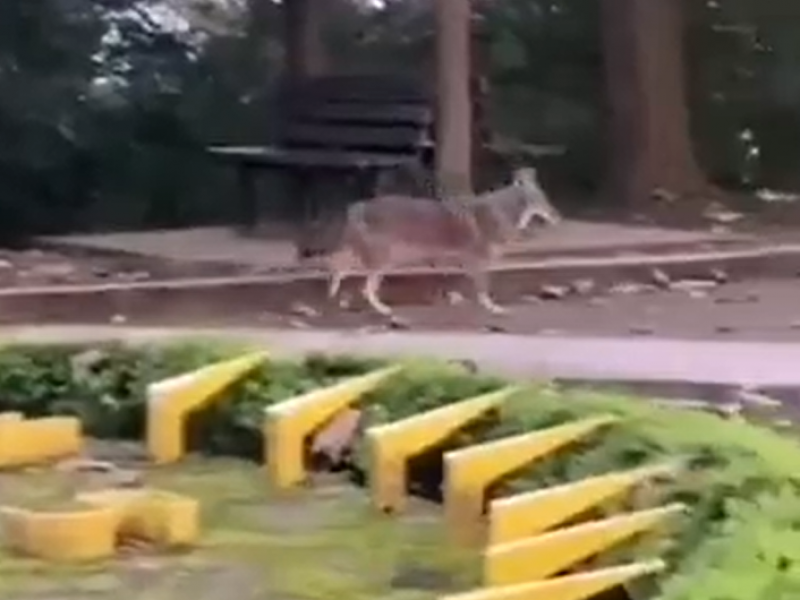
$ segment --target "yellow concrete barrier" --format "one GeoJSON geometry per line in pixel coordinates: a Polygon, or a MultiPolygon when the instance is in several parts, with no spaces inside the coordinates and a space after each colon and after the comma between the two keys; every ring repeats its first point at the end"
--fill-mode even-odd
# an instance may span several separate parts
{"type": "Polygon", "coordinates": [[[62,459],[80,454],[83,448],[83,439],[81,423],[76,417],[50,417],[25,420],[19,413],[5,413],[0,420],[0,468],[16,467],[62,459]]]}
{"type": "Polygon", "coordinates": [[[390,367],[347,379],[329,387],[318,389],[273,405],[266,410],[263,431],[265,437],[266,463],[270,481],[277,489],[287,489],[304,481],[306,477],[305,444],[308,437],[345,409],[400,371],[402,367],[390,367]]]}
{"type": "Polygon", "coordinates": [[[454,451],[445,454],[444,500],[447,527],[452,540],[461,543],[472,543],[478,540],[485,496],[491,485],[532,463],[550,456],[564,447],[616,421],[615,417],[603,416],[583,420],[521,435],[500,439],[454,451]]]}
{"type": "Polygon", "coordinates": [[[671,517],[683,511],[685,507],[681,504],[673,504],[668,506],[647,510],[587,523],[551,532],[529,539],[489,548],[484,554],[484,568],[483,577],[484,585],[488,587],[515,585],[548,578],[580,562],[637,535],[658,527],[671,517]]]}
{"type": "Polygon", "coordinates": [[[45,512],[12,507],[0,507],[0,525],[5,543],[11,551],[43,560],[55,562],[78,562],[99,560],[112,557],[115,553],[116,533],[120,518],[119,511],[112,507],[99,507],[88,506],[60,512],[45,512]]]}
{"type": "Polygon", "coordinates": [[[510,586],[479,589],[475,591],[442,597],[440,600],[589,600],[604,592],[647,576],[657,574],[665,569],[665,564],[661,559],[616,567],[601,569],[573,575],[569,575],[536,582],[510,586]]]}
{"type": "Polygon", "coordinates": [[[192,413],[206,406],[212,401],[226,388],[244,377],[266,360],[266,353],[258,352],[234,359],[213,364],[192,372],[151,384],[148,388],[146,441],[149,454],[156,464],[174,463],[186,453],[185,433],[186,418],[192,413]]]}
{"type": "Polygon", "coordinates": [[[396,422],[370,428],[366,433],[370,457],[370,483],[373,502],[376,508],[383,511],[402,511],[406,498],[406,466],[410,458],[434,447],[454,434],[460,429],[493,409],[497,408],[509,397],[519,391],[515,386],[504,389],[452,404],[396,422]]]}
{"type": "Polygon", "coordinates": [[[137,489],[133,490],[109,490],[80,494],[77,499],[93,506],[113,508],[119,512],[120,518],[117,533],[121,539],[130,538],[146,540],[163,549],[192,546],[198,542],[200,535],[200,506],[197,500],[181,495],[159,490],[137,489]]]}
{"type": "Polygon", "coordinates": [[[655,477],[675,474],[679,467],[672,465],[657,465],[623,472],[618,472],[589,478],[576,482],[499,499],[492,501],[489,508],[488,541],[489,546],[505,544],[532,537],[562,524],[570,519],[583,513],[589,509],[625,493],[635,486],[655,477]]]}

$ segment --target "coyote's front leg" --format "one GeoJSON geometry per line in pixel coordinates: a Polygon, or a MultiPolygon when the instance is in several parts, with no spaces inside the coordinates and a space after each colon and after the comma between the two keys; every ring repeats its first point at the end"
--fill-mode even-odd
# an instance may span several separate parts
{"type": "Polygon", "coordinates": [[[489,266],[488,261],[482,260],[475,260],[470,262],[467,266],[466,272],[474,287],[475,293],[475,299],[480,306],[489,312],[496,315],[507,314],[508,310],[495,302],[491,294],[491,284],[489,266]]]}
{"type": "Polygon", "coordinates": [[[381,287],[386,274],[386,269],[382,269],[370,270],[367,275],[362,290],[362,294],[364,298],[370,306],[374,310],[379,314],[385,317],[391,317],[395,314],[392,309],[381,300],[380,293],[381,287]]]}

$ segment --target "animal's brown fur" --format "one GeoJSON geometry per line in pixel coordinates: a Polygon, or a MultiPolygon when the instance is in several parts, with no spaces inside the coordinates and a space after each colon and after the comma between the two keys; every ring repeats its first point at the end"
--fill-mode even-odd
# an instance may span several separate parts
{"type": "Polygon", "coordinates": [[[329,294],[332,299],[338,295],[343,278],[359,268],[367,271],[362,293],[369,305],[380,314],[390,316],[393,310],[380,299],[380,288],[385,275],[392,270],[413,261],[448,258],[460,265],[474,286],[478,303],[493,314],[505,311],[491,299],[489,270],[496,255],[537,217],[549,224],[556,224],[562,219],[540,186],[534,169],[521,169],[516,171],[511,185],[482,195],[459,199],[436,200],[398,195],[380,196],[351,205],[346,216],[339,249],[329,257],[328,263],[331,273],[329,294]]]}

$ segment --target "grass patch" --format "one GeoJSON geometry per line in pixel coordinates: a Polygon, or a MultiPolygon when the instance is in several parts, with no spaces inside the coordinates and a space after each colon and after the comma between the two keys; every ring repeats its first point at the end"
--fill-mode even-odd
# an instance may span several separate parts
{"type": "MultiPolygon", "coordinates": [[[[764,427],[694,411],[660,408],[633,396],[526,384],[522,392],[504,407],[498,427],[465,435],[460,443],[470,444],[609,413],[620,417],[618,424],[519,474],[508,491],[535,489],[629,468],[681,459],[688,469],[676,481],[648,487],[648,493],[616,511],[681,501],[690,509],[671,532],[672,544],[652,550],[667,560],[668,568],[639,598],[666,600],[775,600],[800,598],[800,447],[797,440],[764,427]]],[[[318,487],[280,498],[268,496],[259,470],[237,462],[198,461],[150,474],[157,486],[194,495],[204,501],[208,536],[204,548],[190,555],[165,559],[137,558],[94,572],[51,574],[37,578],[35,564],[4,559],[0,573],[0,595],[9,581],[24,581],[35,587],[57,580],[87,582],[101,589],[118,580],[120,589],[144,589],[135,598],[271,598],[359,596],[433,597],[443,591],[430,588],[466,589],[478,570],[469,557],[449,556],[441,540],[440,521],[423,510],[401,520],[380,518],[366,508],[364,496],[340,485],[318,487]]],[[[27,415],[72,414],[79,416],[91,437],[117,441],[143,439],[146,385],[162,377],[177,374],[238,352],[234,346],[209,342],[139,347],[11,347],[0,350],[0,411],[18,411],[27,415]]],[[[379,366],[383,362],[336,356],[311,355],[295,361],[273,360],[226,393],[224,399],[197,419],[194,449],[208,455],[263,458],[261,427],[264,407],[294,395],[379,366]]],[[[371,423],[389,422],[499,387],[505,382],[471,374],[452,364],[420,360],[409,362],[406,371],[362,401],[371,423]]],[[[642,558],[641,548],[624,548],[615,558],[620,562],[642,558]]],[[[20,486],[20,495],[44,494],[45,481],[20,486]]],[[[100,590],[91,597],[121,596],[124,592],[100,590]]],[[[52,600],[68,597],[66,586],[52,600]]],[[[356,452],[356,460],[363,465],[363,453],[356,452]]]]}

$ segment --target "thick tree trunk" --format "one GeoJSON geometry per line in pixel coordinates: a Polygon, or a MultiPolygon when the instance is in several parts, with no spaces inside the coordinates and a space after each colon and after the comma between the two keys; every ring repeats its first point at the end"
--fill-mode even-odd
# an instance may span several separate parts
{"type": "Polygon", "coordinates": [[[472,173],[472,184],[476,191],[484,189],[484,168],[488,162],[489,156],[487,150],[489,139],[487,128],[487,100],[489,92],[489,83],[487,75],[489,62],[488,49],[488,44],[484,37],[484,33],[473,23],[471,38],[471,46],[472,52],[470,82],[470,89],[472,112],[472,159],[471,163],[472,173]]]}
{"type": "Polygon", "coordinates": [[[437,187],[441,196],[456,196],[473,193],[472,171],[472,112],[470,88],[471,53],[471,2],[467,0],[435,0],[437,30],[437,140],[436,157],[437,187]]]}
{"type": "Polygon", "coordinates": [[[323,44],[322,23],[325,18],[323,12],[324,8],[322,0],[288,0],[284,2],[285,19],[286,71],[289,78],[302,78],[320,74],[325,71],[327,58],[323,44]]]}
{"type": "Polygon", "coordinates": [[[692,141],[686,90],[683,35],[684,31],[683,0],[601,0],[608,107],[609,193],[629,206],[641,206],[649,201],[660,191],[670,196],[703,195],[711,192],[711,188],[696,160],[692,141]]]}

